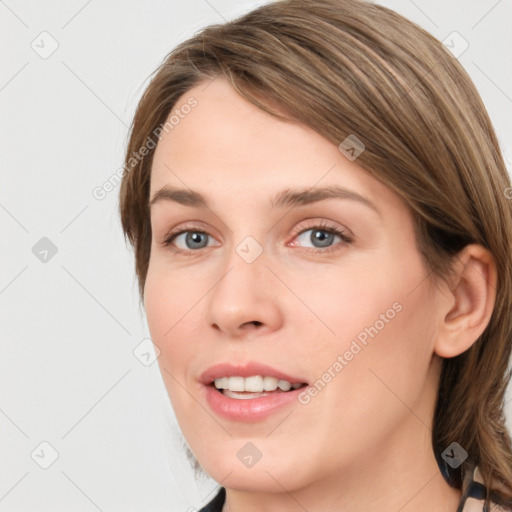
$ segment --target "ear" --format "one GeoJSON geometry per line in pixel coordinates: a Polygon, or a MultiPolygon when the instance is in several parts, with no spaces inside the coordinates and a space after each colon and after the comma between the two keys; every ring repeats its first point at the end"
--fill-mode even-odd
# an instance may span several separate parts
{"type": "Polygon", "coordinates": [[[438,335],[435,345],[435,354],[445,358],[455,357],[469,349],[483,332],[489,323],[494,307],[496,297],[497,275],[496,265],[491,253],[481,245],[475,244],[470,244],[460,251],[455,257],[454,272],[447,285],[443,284],[442,297],[440,293],[439,326],[438,335]]]}

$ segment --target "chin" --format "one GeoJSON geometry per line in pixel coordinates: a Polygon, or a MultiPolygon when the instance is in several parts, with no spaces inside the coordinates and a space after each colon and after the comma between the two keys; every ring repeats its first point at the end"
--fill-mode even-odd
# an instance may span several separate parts
{"type": "MultiPolygon", "coordinates": [[[[227,451],[214,458],[210,452],[207,459],[203,460],[199,459],[201,465],[205,472],[217,482],[224,487],[238,491],[249,492],[277,493],[283,491],[283,487],[289,491],[302,487],[306,484],[307,475],[300,472],[300,461],[296,461],[285,454],[278,456],[263,456],[251,466],[246,467],[244,463],[238,457],[234,458],[228,455],[227,451]]],[[[243,459],[244,451],[240,458],[243,459]]]]}

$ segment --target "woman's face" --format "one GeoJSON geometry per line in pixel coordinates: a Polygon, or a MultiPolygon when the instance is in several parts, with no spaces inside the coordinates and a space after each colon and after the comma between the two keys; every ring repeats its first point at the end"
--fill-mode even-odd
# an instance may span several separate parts
{"type": "Polygon", "coordinates": [[[439,372],[439,358],[434,356],[436,297],[416,246],[411,213],[397,195],[370,175],[334,145],[304,125],[282,122],[242,99],[223,78],[193,88],[179,100],[154,155],[151,179],[152,248],[145,290],[145,307],[152,340],[161,352],[158,361],[178,422],[192,451],[205,470],[223,486],[240,490],[290,491],[336,474],[349,478],[360,470],[382,470],[382,465],[423,456],[431,450],[430,429],[439,372]],[[218,377],[217,385],[231,388],[220,392],[212,383],[218,377]]]}

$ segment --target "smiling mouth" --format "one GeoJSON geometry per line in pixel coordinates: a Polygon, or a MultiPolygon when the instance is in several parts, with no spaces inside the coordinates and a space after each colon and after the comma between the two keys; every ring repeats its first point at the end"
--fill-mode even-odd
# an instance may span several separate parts
{"type": "Polygon", "coordinates": [[[226,397],[236,399],[253,399],[279,393],[287,393],[301,388],[308,385],[305,383],[292,383],[289,381],[270,376],[253,375],[248,377],[236,376],[219,377],[209,384],[226,397]]]}

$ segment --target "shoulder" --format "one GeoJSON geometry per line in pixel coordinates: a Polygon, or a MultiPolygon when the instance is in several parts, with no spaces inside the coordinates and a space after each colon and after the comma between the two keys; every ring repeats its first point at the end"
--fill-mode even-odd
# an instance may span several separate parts
{"type": "Polygon", "coordinates": [[[460,507],[458,512],[512,512],[512,507],[500,505],[491,501],[488,509],[485,508],[485,499],[487,490],[481,473],[477,465],[472,471],[467,473],[464,478],[464,483],[460,507]]]}

